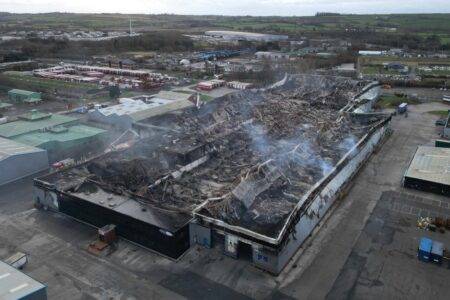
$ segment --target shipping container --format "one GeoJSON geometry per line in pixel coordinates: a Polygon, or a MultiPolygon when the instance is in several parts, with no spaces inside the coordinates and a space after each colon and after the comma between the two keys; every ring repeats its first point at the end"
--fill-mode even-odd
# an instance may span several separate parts
{"type": "Polygon", "coordinates": [[[443,263],[442,262],[444,247],[443,248],[443,243],[435,241],[432,242],[431,256],[431,260],[436,263],[439,264],[443,263]]]}
{"type": "Polygon", "coordinates": [[[418,259],[425,262],[429,262],[431,259],[431,255],[432,245],[433,243],[431,239],[426,238],[422,237],[424,238],[421,238],[418,251],[418,259]]]}

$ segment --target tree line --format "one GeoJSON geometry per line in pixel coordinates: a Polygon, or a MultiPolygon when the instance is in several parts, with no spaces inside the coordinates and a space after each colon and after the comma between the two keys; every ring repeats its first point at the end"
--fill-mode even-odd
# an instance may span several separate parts
{"type": "Polygon", "coordinates": [[[32,38],[24,40],[15,40],[2,44],[3,48],[15,49],[19,50],[28,58],[46,57],[65,58],[82,58],[93,55],[98,55],[123,52],[126,51],[162,51],[166,52],[183,51],[188,51],[194,48],[193,42],[187,37],[176,31],[164,31],[162,32],[149,32],[138,36],[128,37],[122,37],[109,40],[93,41],[72,41],[65,39],[46,39],[32,38]]]}

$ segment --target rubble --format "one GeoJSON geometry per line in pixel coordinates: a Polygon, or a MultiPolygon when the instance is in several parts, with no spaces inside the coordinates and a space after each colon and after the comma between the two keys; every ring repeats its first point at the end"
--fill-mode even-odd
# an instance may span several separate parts
{"type": "Polygon", "coordinates": [[[190,212],[207,201],[200,211],[205,215],[270,236],[276,235],[286,218],[305,193],[332,170],[338,161],[356,145],[357,141],[367,133],[370,127],[360,125],[339,114],[339,110],[346,105],[362,90],[361,82],[341,78],[317,76],[299,76],[289,81],[285,87],[269,91],[243,91],[209,103],[199,108],[191,108],[148,120],[149,128],[167,128],[152,132],[151,139],[138,142],[130,149],[110,153],[71,171],[72,176],[76,172],[85,179],[76,181],[80,186],[87,182],[96,184],[114,193],[125,194],[146,204],[175,212],[190,212]]]}

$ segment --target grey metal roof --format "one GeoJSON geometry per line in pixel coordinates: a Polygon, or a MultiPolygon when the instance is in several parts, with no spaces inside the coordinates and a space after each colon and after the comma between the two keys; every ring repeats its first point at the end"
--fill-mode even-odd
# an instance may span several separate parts
{"type": "Polygon", "coordinates": [[[26,96],[30,96],[40,94],[37,92],[30,91],[18,89],[12,89],[11,91],[10,89],[8,93],[14,94],[18,94],[26,96]]]}
{"type": "Polygon", "coordinates": [[[29,295],[46,288],[46,286],[14,268],[6,263],[0,261],[0,299],[9,300],[22,299],[29,295]]]}
{"type": "Polygon", "coordinates": [[[19,143],[15,141],[0,137],[0,161],[7,158],[11,156],[23,154],[28,153],[40,152],[45,151],[45,150],[38,148],[19,143]]]}
{"type": "Polygon", "coordinates": [[[154,95],[154,98],[170,100],[189,100],[189,98],[193,96],[194,93],[185,93],[170,91],[160,91],[158,94],[154,95]]]}
{"type": "Polygon", "coordinates": [[[144,206],[136,200],[124,195],[118,195],[112,194],[108,191],[104,190],[100,187],[91,183],[84,183],[77,192],[71,193],[73,195],[83,200],[103,207],[130,217],[153,225],[165,230],[172,232],[175,232],[181,228],[191,220],[192,216],[186,213],[178,213],[171,212],[146,205],[144,206]],[[86,193],[84,189],[86,186],[90,193],[86,193]],[[145,210],[141,209],[145,206],[145,210]]]}
{"type": "Polygon", "coordinates": [[[157,97],[153,97],[148,103],[146,103],[140,100],[135,100],[126,98],[122,98],[120,104],[104,108],[98,109],[101,114],[105,116],[109,116],[113,115],[120,116],[127,115],[131,117],[134,121],[138,121],[175,110],[181,109],[195,105],[193,103],[185,99],[181,100],[170,100],[157,97]]]}
{"type": "Polygon", "coordinates": [[[414,178],[443,184],[450,185],[450,149],[446,148],[423,146],[419,146],[411,163],[404,177],[414,178]]]}

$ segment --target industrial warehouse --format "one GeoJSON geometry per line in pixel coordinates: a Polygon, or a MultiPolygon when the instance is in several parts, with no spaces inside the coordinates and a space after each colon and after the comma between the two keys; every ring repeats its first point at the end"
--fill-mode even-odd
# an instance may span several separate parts
{"type": "Polygon", "coordinates": [[[72,168],[36,179],[34,197],[37,205],[61,212],[97,227],[114,224],[122,237],[177,260],[195,243],[210,247],[215,243],[223,243],[225,254],[237,258],[246,251],[255,265],[276,275],[280,272],[384,137],[389,128],[389,118],[382,114],[363,121],[352,121],[353,110],[358,109],[358,101],[367,93],[373,98],[372,89],[379,87],[363,82],[336,77],[302,75],[283,79],[283,89],[242,91],[205,104],[199,108],[194,106],[149,118],[139,123],[149,125],[141,128],[151,140],[143,139],[130,148],[107,153],[72,168]]]}
{"type": "Polygon", "coordinates": [[[18,120],[0,125],[0,137],[6,138],[29,146],[36,147],[46,150],[50,161],[54,161],[66,158],[67,156],[79,159],[86,150],[93,149],[101,145],[106,134],[105,130],[94,127],[79,124],[79,119],[65,115],[45,113],[35,110],[29,112],[18,116],[18,120]]]}
{"type": "Polygon", "coordinates": [[[109,124],[113,126],[126,129],[130,129],[134,123],[147,119],[153,116],[162,115],[173,110],[177,110],[195,105],[196,98],[193,94],[172,92],[166,91],[161,91],[160,93],[149,96],[144,95],[135,97],[134,99],[128,98],[123,98],[119,100],[120,103],[116,105],[104,108],[96,108],[88,113],[88,119],[101,123],[109,124]]]}
{"type": "Polygon", "coordinates": [[[450,179],[448,175],[450,163],[450,149],[438,147],[419,146],[411,162],[409,167],[404,176],[403,183],[405,187],[450,196],[450,179]]]}
{"type": "Polygon", "coordinates": [[[0,168],[3,170],[0,175],[0,185],[28,176],[45,170],[49,167],[47,154],[46,150],[30,146],[0,137],[0,168]]]}

